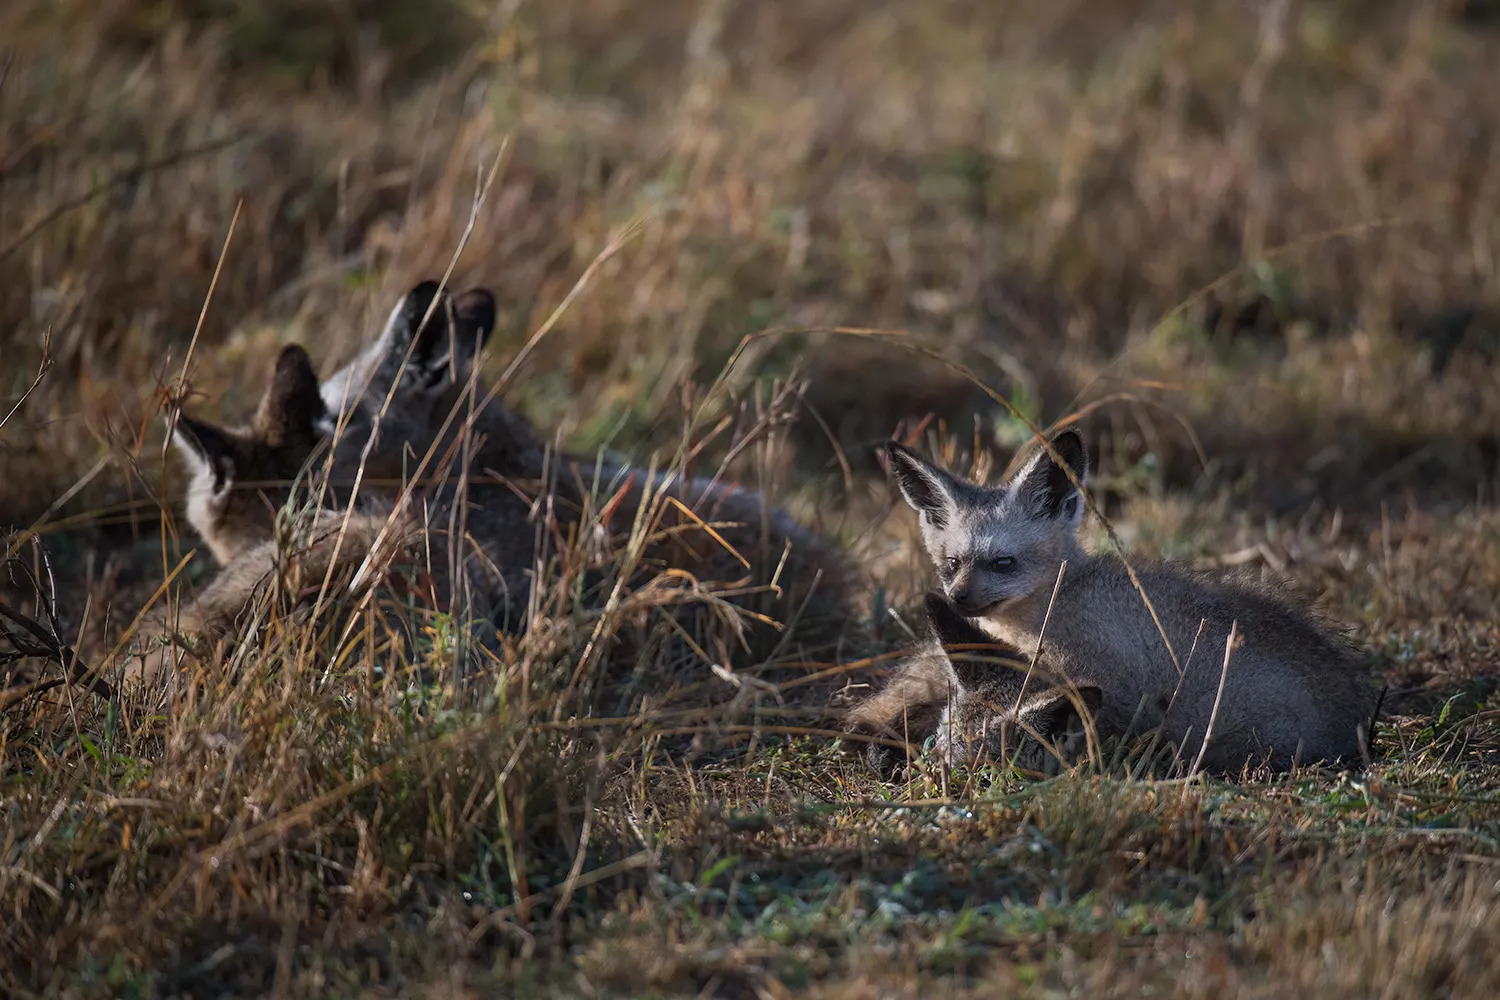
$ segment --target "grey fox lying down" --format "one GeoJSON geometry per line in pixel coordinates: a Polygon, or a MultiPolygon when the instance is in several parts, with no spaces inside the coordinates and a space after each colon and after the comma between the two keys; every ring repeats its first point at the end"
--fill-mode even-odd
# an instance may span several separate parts
{"type": "Polygon", "coordinates": [[[950,474],[893,442],[887,449],[902,496],[920,513],[923,540],[945,589],[926,602],[933,639],[904,663],[885,689],[854,712],[856,726],[937,737],[937,750],[952,763],[983,749],[994,755],[1016,752],[1032,765],[1077,755],[1083,747],[1079,708],[1087,710],[1100,737],[1158,729],[1188,764],[1197,760],[1206,734],[1211,734],[1201,764],[1223,774],[1264,763],[1276,769],[1321,761],[1358,762],[1365,754],[1376,698],[1363,660],[1347,638],[1265,585],[1242,577],[1209,575],[1164,562],[1135,566],[1155,618],[1118,557],[1086,554],[1077,537],[1088,458],[1076,431],[1057,435],[1007,483],[987,487],[950,474]],[[962,660],[943,651],[951,644],[990,646],[989,659],[962,660]],[[1060,755],[1045,752],[1024,731],[1061,738],[1060,755]],[[1224,663],[1231,627],[1239,641],[1224,663]],[[1035,656],[1037,671],[1028,681],[1025,668],[1035,656]]]}
{"type": "Polygon", "coordinates": [[[231,632],[257,594],[286,572],[287,544],[274,538],[278,513],[300,481],[298,497],[320,499],[308,543],[295,552],[302,582],[316,586],[331,568],[353,575],[360,568],[417,561],[428,604],[499,633],[522,631],[555,594],[557,580],[588,581],[594,608],[657,588],[652,608],[671,608],[681,627],[714,662],[754,664],[774,649],[782,662],[804,654],[830,656],[854,619],[849,602],[856,574],[841,551],[754,492],[734,485],[555,452],[524,418],[495,399],[475,405],[474,367],[495,322],[494,299],[483,289],[452,296],[425,281],[402,299],[373,343],[321,384],[304,349],[284,347],[267,391],[248,424],[230,427],[182,416],[173,440],[189,469],[188,518],[222,567],[218,576],[186,611],[182,630],[215,639],[231,632]]]}

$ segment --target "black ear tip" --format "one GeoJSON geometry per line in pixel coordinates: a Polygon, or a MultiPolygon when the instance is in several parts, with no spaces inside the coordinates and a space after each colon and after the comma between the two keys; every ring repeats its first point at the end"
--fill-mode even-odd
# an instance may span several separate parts
{"type": "Polygon", "coordinates": [[[1081,459],[1086,461],[1087,451],[1081,433],[1075,428],[1071,427],[1053,436],[1052,443],[1054,449],[1071,464],[1076,460],[1081,459]]]}
{"type": "Polygon", "coordinates": [[[318,378],[307,351],[296,343],[284,347],[278,356],[275,372],[262,402],[261,413],[263,418],[268,414],[277,415],[292,408],[319,414],[324,409],[318,378]]]}
{"type": "Polygon", "coordinates": [[[888,470],[893,470],[900,466],[909,468],[917,463],[915,457],[911,451],[898,441],[890,440],[877,447],[877,453],[882,459],[888,470]]]}
{"type": "Polygon", "coordinates": [[[290,343],[282,347],[278,353],[277,368],[285,367],[301,360],[310,364],[310,358],[305,350],[300,344],[290,343]]]}
{"type": "Polygon", "coordinates": [[[278,355],[275,369],[277,380],[292,377],[305,380],[309,375],[316,382],[316,375],[310,356],[302,345],[293,343],[284,346],[278,355]]]}
{"type": "Polygon", "coordinates": [[[497,312],[495,297],[488,289],[476,288],[463,293],[454,299],[454,311],[457,318],[463,323],[488,330],[493,328],[497,312]]]}
{"type": "Polygon", "coordinates": [[[403,313],[409,323],[414,325],[421,321],[428,312],[433,310],[434,302],[446,294],[437,281],[425,280],[414,287],[404,298],[401,304],[403,313]]]}
{"type": "Polygon", "coordinates": [[[496,299],[493,293],[488,289],[476,287],[460,294],[455,301],[456,308],[461,314],[468,311],[483,310],[494,311],[496,299]]]}

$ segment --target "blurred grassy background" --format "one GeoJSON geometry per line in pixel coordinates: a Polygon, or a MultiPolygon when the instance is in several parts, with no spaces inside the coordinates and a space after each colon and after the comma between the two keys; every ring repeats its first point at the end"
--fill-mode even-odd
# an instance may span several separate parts
{"type": "MultiPolygon", "coordinates": [[[[795,510],[848,540],[867,534],[888,500],[867,446],[930,418],[954,462],[1015,447],[1023,431],[950,361],[1043,423],[1084,407],[1103,501],[1131,546],[1210,562],[1263,561],[1294,576],[1360,629],[1406,700],[1369,779],[1320,778],[1238,790],[1095,780],[981,786],[985,809],[845,807],[838,802],[950,796],[929,778],[895,791],[849,775],[821,742],[690,773],[643,750],[632,772],[587,769],[587,742],[532,743],[523,717],[491,745],[440,742],[460,725],[447,710],[349,707],[326,693],[245,684],[166,724],[52,701],[5,728],[7,820],[0,842],[9,979],[55,995],[139,995],[283,988],[308,995],[393,995],[415,981],[461,996],[458,981],[594,995],[917,996],[926,977],[968,972],[1034,995],[1476,995],[1500,983],[1491,866],[1500,839],[1492,676],[1499,658],[1500,532],[1493,504],[1500,444],[1500,4],[1417,0],[954,0],[950,2],[677,0],[7,0],[0,21],[0,416],[52,364],[0,437],[0,529],[46,519],[61,575],[128,606],[110,581],[159,582],[160,406],[186,359],[222,250],[224,262],[191,357],[189,407],[232,417],[254,404],[280,343],[303,342],[325,372],[349,357],[411,283],[442,272],[472,224],[454,279],[499,294],[496,371],[555,308],[611,237],[641,223],[539,346],[510,400],[579,450],[606,444],[636,456],[680,438],[683,381],[710,382],[747,333],[845,326],[905,332],[902,338],[787,331],[753,341],[733,379],[742,391],[798,368],[811,378],[782,490],[795,510]],[[553,886],[586,854],[581,815],[596,816],[595,887],[545,919],[511,921],[527,886],[553,886]],[[181,860],[229,844],[216,875],[181,860]],[[651,877],[621,864],[651,852],[651,877]]],[[[927,580],[906,518],[859,552],[898,599],[927,580]]],[[[70,626],[87,602],[62,601],[70,626]]]]}
{"type": "MultiPolygon", "coordinates": [[[[101,437],[137,434],[157,384],[183,360],[236,204],[244,206],[195,354],[194,389],[242,408],[280,341],[303,340],[325,366],[343,360],[403,288],[446,264],[469,220],[481,174],[504,152],[501,179],[479,210],[455,280],[494,286],[505,307],[501,355],[549,314],[613,230],[644,213],[644,231],[610,262],[540,350],[519,402],[585,448],[624,421],[623,445],[655,445],[683,377],[711,378],[744,334],[777,325],[897,328],[978,372],[1037,418],[1122,391],[1164,404],[1191,423],[1222,481],[1272,509],[1297,510],[1314,501],[1368,511],[1411,490],[1430,501],[1467,500],[1495,482],[1497,416],[1500,63],[1483,5],[1199,2],[837,3],[607,3],[264,3],[112,2],[11,3],[0,16],[9,62],[0,98],[0,333],[8,398],[29,381],[48,333],[56,367],[6,439],[2,517],[20,523],[42,511],[99,454],[101,437]]],[[[987,440],[1014,445],[991,404],[953,373],[886,343],[790,334],[760,342],[747,367],[764,376],[802,362],[813,376],[810,400],[840,447],[855,449],[931,412],[964,435],[977,414],[987,440]]],[[[1097,440],[1122,469],[1146,456],[1166,487],[1189,486],[1202,472],[1181,426],[1157,408],[1111,404],[1096,418],[1097,440]]],[[[833,449],[816,421],[803,421],[803,469],[828,472],[833,449]]]]}

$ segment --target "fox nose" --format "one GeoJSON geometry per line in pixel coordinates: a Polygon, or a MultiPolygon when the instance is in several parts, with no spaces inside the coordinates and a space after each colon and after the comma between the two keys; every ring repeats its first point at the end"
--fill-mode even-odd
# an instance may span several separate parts
{"type": "Polygon", "coordinates": [[[975,614],[979,609],[977,595],[966,585],[954,590],[950,596],[955,607],[966,616],[975,614]]]}

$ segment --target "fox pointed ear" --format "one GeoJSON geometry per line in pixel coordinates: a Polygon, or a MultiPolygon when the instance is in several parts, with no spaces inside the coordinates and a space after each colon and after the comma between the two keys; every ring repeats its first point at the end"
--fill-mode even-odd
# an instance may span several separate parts
{"type": "Polygon", "coordinates": [[[319,382],[307,352],[299,345],[291,344],[282,349],[270,384],[258,407],[253,426],[273,447],[296,441],[313,443],[319,435],[319,424],[327,419],[328,413],[320,392],[319,382]]]}
{"type": "Polygon", "coordinates": [[[1051,739],[1067,731],[1074,720],[1082,720],[1081,707],[1091,717],[1096,715],[1102,702],[1102,690],[1096,685],[1080,684],[1076,686],[1076,694],[1065,687],[1056,687],[1026,699],[1019,711],[1019,717],[1040,736],[1051,739]]]}
{"type": "Polygon", "coordinates": [[[495,329],[497,312],[494,295],[487,289],[475,288],[460,294],[453,299],[454,322],[457,348],[461,353],[466,351],[472,356],[477,355],[495,329]]]}
{"type": "Polygon", "coordinates": [[[961,613],[945,595],[936,591],[926,593],[924,603],[930,634],[944,649],[961,685],[968,690],[978,690],[981,686],[1006,676],[999,672],[1011,669],[1005,661],[1018,660],[1019,655],[1016,649],[991,637],[961,613]],[[951,651],[951,646],[978,647],[958,651],[951,651]]]}
{"type": "Polygon", "coordinates": [[[379,342],[383,353],[382,366],[389,384],[399,380],[403,386],[422,391],[441,391],[467,378],[480,351],[494,329],[496,312],[493,295],[484,289],[473,289],[454,299],[434,281],[424,281],[413,288],[394,309],[379,342]]]}
{"type": "Polygon", "coordinates": [[[451,298],[444,291],[438,301],[438,306],[418,329],[410,360],[427,387],[432,388],[465,380],[495,325],[496,310],[494,296],[485,289],[473,289],[451,298]]]}
{"type": "Polygon", "coordinates": [[[920,457],[897,442],[891,441],[884,446],[884,452],[892,475],[903,497],[928,523],[938,527],[944,527],[957,508],[957,497],[962,485],[955,477],[920,457]]]}
{"type": "Polygon", "coordinates": [[[445,361],[447,356],[449,294],[435,281],[428,280],[420,283],[404,296],[392,313],[382,337],[386,352],[384,361],[392,379],[411,379],[420,384],[425,384],[440,350],[445,361]]]}
{"type": "Polygon", "coordinates": [[[172,437],[174,445],[192,468],[194,478],[211,484],[211,492],[215,495],[223,494],[234,481],[239,450],[230,436],[212,425],[181,415],[172,437]]]}
{"type": "Polygon", "coordinates": [[[1085,484],[1088,471],[1088,456],[1081,437],[1076,430],[1069,429],[1058,434],[1050,440],[1051,447],[1062,461],[1060,465],[1045,448],[1040,449],[1015,478],[1014,495],[1024,499],[1037,518],[1047,519],[1059,518],[1076,525],[1081,520],[1084,508],[1080,487],[1085,484]],[[1068,474],[1070,468],[1079,486],[1074,485],[1068,474]]]}

